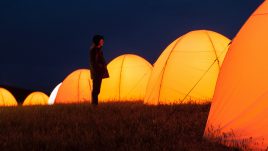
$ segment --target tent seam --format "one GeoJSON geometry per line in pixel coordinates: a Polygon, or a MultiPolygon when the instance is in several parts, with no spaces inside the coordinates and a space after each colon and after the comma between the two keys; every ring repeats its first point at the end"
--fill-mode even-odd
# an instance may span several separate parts
{"type": "Polygon", "coordinates": [[[203,78],[209,71],[213,65],[214,65],[217,60],[216,58],[214,61],[206,71],[196,83],[192,88],[183,99],[182,101],[184,101],[187,97],[199,83],[203,78]]]}
{"type": "Polygon", "coordinates": [[[130,95],[135,88],[137,88],[137,87],[148,73],[144,73],[143,75],[138,81],[134,87],[131,87],[133,88],[129,91],[128,91],[127,95],[130,95]]]}
{"type": "Polygon", "coordinates": [[[185,36],[184,34],[181,38],[179,38],[174,46],[171,50],[167,58],[168,58],[166,62],[165,63],[162,76],[161,79],[159,92],[158,103],[160,103],[160,101],[162,86],[163,78],[165,74],[166,68],[167,63],[168,65],[169,59],[170,57],[173,52],[173,51],[178,44],[185,36]]]}
{"type": "Polygon", "coordinates": [[[212,40],[212,39],[207,31],[204,32],[207,34],[207,35],[210,41],[213,48],[213,50],[215,54],[216,60],[218,64],[219,69],[220,71],[220,65],[217,52],[216,53],[216,49],[212,40]]]}
{"type": "Polygon", "coordinates": [[[121,98],[121,87],[122,81],[121,81],[123,69],[123,65],[125,60],[126,55],[124,55],[122,61],[120,69],[119,83],[119,98],[118,102],[121,98]]]}
{"type": "MultiPolygon", "coordinates": [[[[34,94],[30,95],[29,102],[30,104],[29,105],[31,105],[32,102],[31,101],[34,95],[34,94]]],[[[27,100],[27,97],[26,97],[27,100]]],[[[27,102],[26,103],[27,103],[27,102]]],[[[26,104],[27,105],[27,104],[26,104]]]]}

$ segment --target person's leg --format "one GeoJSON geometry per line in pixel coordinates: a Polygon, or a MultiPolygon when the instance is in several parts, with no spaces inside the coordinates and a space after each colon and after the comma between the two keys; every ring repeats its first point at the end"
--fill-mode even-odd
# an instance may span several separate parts
{"type": "Polygon", "coordinates": [[[97,105],[98,105],[98,94],[99,96],[102,80],[102,78],[95,78],[94,80],[93,78],[93,83],[92,98],[92,104],[97,105]]]}
{"type": "Polygon", "coordinates": [[[92,97],[92,104],[94,105],[98,103],[96,103],[97,101],[97,92],[96,94],[97,90],[97,79],[93,79],[93,84],[92,97]]]}

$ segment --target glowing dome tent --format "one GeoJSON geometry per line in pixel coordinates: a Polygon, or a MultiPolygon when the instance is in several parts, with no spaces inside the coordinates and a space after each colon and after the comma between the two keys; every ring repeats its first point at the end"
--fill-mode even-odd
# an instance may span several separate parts
{"type": "Polygon", "coordinates": [[[60,87],[62,83],[61,83],[57,85],[51,93],[49,97],[48,103],[49,105],[53,105],[55,101],[59,88],[60,87]]]}
{"type": "Polygon", "coordinates": [[[18,105],[16,100],[14,96],[7,90],[3,88],[0,87],[0,106],[16,106],[18,105]]]}
{"type": "Polygon", "coordinates": [[[107,67],[110,75],[110,78],[104,79],[102,83],[101,90],[99,97],[99,100],[104,102],[109,101],[143,101],[147,85],[152,69],[152,65],[144,59],[143,58],[136,55],[130,54],[126,54],[118,57],[114,59],[109,63],[107,67]]]}
{"type": "Polygon", "coordinates": [[[23,106],[40,105],[48,105],[48,96],[45,94],[41,92],[34,92],[32,93],[26,97],[26,98],[23,103],[23,106]]]}
{"type": "Polygon", "coordinates": [[[212,103],[204,135],[207,139],[215,139],[219,138],[228,145],[236,145],[238,144],[249,147],[248,149],[257,150],[265,150],[268,146],[268,87],[268,46],[268,1],[266,0],[251,16],[237,34],[232,43],[227,54],[218,79],[214,97],[212,103]]]}
{"type": "Polygon", "coordinates": [[[154,105],[163,104],[186,103],[190,101],[194,101],[198,103],[204,102],[212,99],[218,74],[229,44],[230,40],[224,36],[212,31],[202,30],[196,30],[198,31],[193,31],[186,34],[177,39],[168,46],[163,52],[155,63],[148,85],[145,97],[144,103],[154,105]]]}
{"type": "Polygon", "coordinates": [[[55,100],[55,104],[63,104],[76,103],[80,103],[91,102],[91,95],[92,83],[90,75],[90,71],[87,69],[80,69],[73,72],[65,78],[60,87],[58,91],[58,93],[55,100]]]}

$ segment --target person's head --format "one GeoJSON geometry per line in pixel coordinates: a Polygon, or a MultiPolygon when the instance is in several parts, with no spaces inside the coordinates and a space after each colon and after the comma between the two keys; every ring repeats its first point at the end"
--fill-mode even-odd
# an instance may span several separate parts
{"type": "Polygon", "coordinates": [[[98,47],[102,47],[104,43],[104,37],[101,35],[94,35],[92,41],[94,45],[98,47]]]}

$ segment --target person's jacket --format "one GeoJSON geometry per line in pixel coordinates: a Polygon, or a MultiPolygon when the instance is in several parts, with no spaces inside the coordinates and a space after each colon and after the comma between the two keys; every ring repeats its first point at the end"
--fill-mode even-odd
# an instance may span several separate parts
{"type": "Polygon", "coordinates": [[[108,78],[109,76],[109,74],[107,68],[106,62],[102,52],[101,48],[93,47],[90,51],[90,67],[91,77],[92,79],[103,78],[101,79],[105,78],[108,78]]]}

